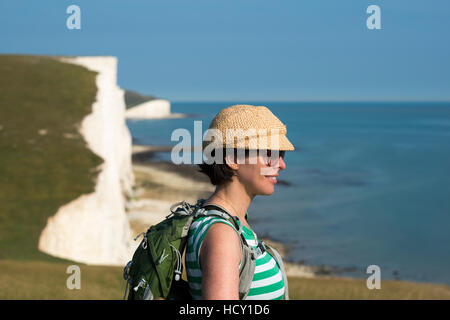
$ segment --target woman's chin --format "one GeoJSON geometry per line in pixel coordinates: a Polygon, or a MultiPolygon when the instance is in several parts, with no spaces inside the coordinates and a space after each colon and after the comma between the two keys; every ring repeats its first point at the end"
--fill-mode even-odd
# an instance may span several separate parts
{"type": "Polygon", "coordinates": [[[275,190],[274,185],[270,185],[272,186],[267,186],[263,189],[261,191],[261,195],[263,195],[268,196],[273,194],[275,190]]]}

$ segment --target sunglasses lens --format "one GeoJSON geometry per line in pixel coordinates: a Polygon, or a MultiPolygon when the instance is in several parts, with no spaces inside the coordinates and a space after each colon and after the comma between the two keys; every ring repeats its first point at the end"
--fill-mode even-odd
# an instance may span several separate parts
{"type": "MultiPolygon", "coordinates": [[[[285,154],[285,151],[278,151],[278,156],[282,158],[284,158],[285,154]]],[[[267,150],[267,156],[270,157],[271,157],[272,153],[272,151],[271,150],[267,150]]]]}

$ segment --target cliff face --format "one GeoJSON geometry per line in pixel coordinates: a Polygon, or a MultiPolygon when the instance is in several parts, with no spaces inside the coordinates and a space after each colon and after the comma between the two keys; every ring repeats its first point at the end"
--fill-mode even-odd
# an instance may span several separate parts
{"type": "Polygon", "coordinates": [[[83,120],[79,130],[91,150],[104,159],[94,193],[84,195],[61,207],[53,217],[49,218],[47,224],[40,237],[39,250],[55,256],[89,264],[124,265],[131,257],[136,244],[132,243],[132,234],[125,211],[126,195],[131,195],[134,182],[131,160],[132,139],[125,122],[125,110],[124,91],[117,86],[117,59],[113,57],[75,57],[73,58],[61,58],[62,61],[80,65],[98,73],[96,80],[97,90],[96,102],[92,105],[92,113],[83,120]]]}
{"type": "Polygon", "coordinates": [[[145,102],[131,108],[126,111],[126,117],[131,119],[135,118],[136,119],[142,119],[163,118],[171,116],[170,107],[170,103],[168,100],[158,99],[145,102]]]}

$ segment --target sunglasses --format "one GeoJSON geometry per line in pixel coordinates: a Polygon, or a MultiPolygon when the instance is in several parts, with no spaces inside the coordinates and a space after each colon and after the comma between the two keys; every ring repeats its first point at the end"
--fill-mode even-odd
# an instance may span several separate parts
{"type": "MultiPolygon", "coordinates": [[[[279,157],[283,158],[284,160],[285,155],[285,151],[281,151],[283,150],[279,151],[278,150],[279,157]]],[[[270,150],[266,150],[267,153],[266,153],[268,157],[271,157],[272,156],[272,152],[278,152],[276,151],[270,150]]]]}

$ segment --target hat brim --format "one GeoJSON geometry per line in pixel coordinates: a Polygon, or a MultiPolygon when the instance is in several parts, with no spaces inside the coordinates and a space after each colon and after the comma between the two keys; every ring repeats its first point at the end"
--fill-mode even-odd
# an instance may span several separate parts
{"type": "Polygon", "coordinates": [[[281,135],[283,136],[280,136],[280,148],[277,150],[284,151],[294,151],[295,149],[291,142],[288,139],[285,135],[281,135]]]}
{"type": "Polygon", "coordinates": [[[273,137],[269,137],[267,140],[266,144],[264,144],[260,146],[258,146],[258,149],[276,150],[283,151],[294,151],[295,149],[291,142],[288,139],[285,134],[280,134],[282,135],[277,135],[273,137]]]}

